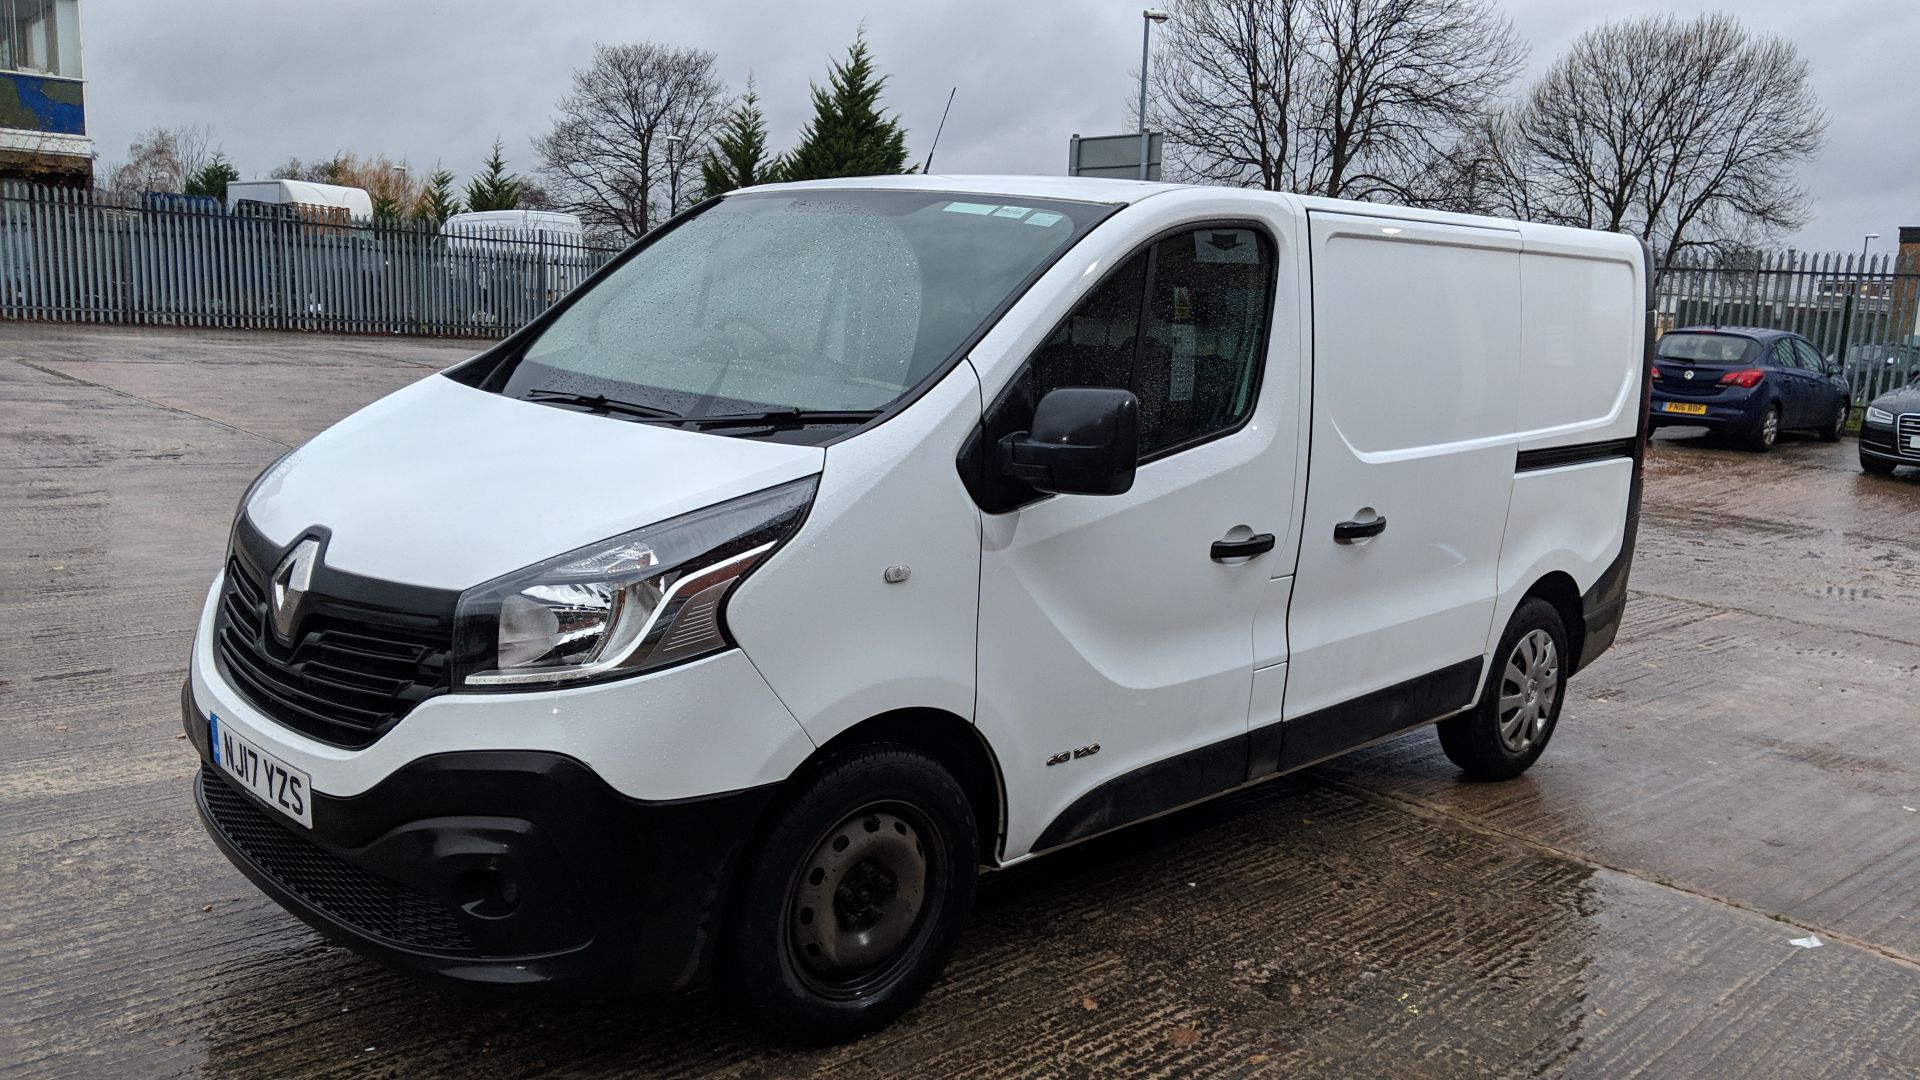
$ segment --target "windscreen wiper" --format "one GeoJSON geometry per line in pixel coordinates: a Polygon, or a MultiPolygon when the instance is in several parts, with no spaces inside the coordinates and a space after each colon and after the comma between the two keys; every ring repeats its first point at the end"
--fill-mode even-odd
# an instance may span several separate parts
{"type": "Polygon", "coordinates": [[[684,423],[689,426],[704,427],[784,427],[864,423],[879,415],[879,410],[806,410],[790,408],[743,413],[698,415],[684,418],[684,423]]]}
{"type": "Polygon", "coordinates": [[[599,395],[588,395],[565,391],[534,389],[524,395],[523,400],[541,403],[582,406],[592,412],[617,413],[644,419],[663,420],[680,420],[680,414],[667,410],[599,395]]]}

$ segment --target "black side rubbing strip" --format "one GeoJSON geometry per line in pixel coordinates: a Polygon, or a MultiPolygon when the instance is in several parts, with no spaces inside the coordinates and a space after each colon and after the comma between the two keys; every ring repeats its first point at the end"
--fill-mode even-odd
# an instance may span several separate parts
{"type": "Polygon", "coordinates": [[[1302,716],[1256,730],[1250,734],[1249,780],[1291,771],[1322,761],[1383,737],[1445,717],[1466,707],[1472,701],[1482,670],[1483,659],[1476,657],[1302,716]]]}
{"type": "Polygon", "coordinates": [[[1102,833],[1256,781],[1306,766],[1377,739],[1439,719],[1465,707],[1472,699],[1483,661],[1477,657],[1296,719],[1271,725],[1149,764],[1113,778],[1080,796],[1051,822],[1032,846],[1037,853],[1102,833]]]}
{"type": "Polygon", "coordinates": [[[1076,799],[1049,824],[1032,847],[1039,852],[1104,832],[1240,786],[1246,780],[1247,738],[1243,734],[1140,767],[1111,779],[1076,799]]]}
{"type": "Polygon", "coordinates": [[[1624,438],[1597,442],[1519,451],[1516,460],[1516,473],[1547,469],[1619,457],[1633,459],[1636,453],[1636,438],[1624,438]]]}

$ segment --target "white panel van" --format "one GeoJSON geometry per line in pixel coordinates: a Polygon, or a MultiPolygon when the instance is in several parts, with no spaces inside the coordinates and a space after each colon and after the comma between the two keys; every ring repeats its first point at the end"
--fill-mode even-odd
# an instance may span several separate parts
{"type": "Polygon", "coordinates": [[[717,971],[740,985],[771,1026],[805,1039],[846,1039],[897,1017],[935,980],[956,944],[977,876],[1427,724],[1466,777],[1516,777],[1548,746],[1572,676],[1609,646],[1620,622],[1639,506],[1650,322],[1646,251],[1633,237],[1273,193],[1083,179],[914,177],[760,187],[706,202],[645,238],[519,334],[350,416],[267,468],[243,497],[193,645],[183,722],[202,759],[195,798],[214,841],[265,892],[328,935],[388,964],[473,985],[562,984],[590,991],[673,989],[717,971]]]}
{"type": "Polygon", "coordinates": [[[372,196],[363,188],[284,179],[232,181],[226,188],[226,205],[229,212],[239,208],[242,203],[258,203],[272,206],[293,205],[337,208],[344,211],[351,220],[370,220],[373,215],[372,196]]]}

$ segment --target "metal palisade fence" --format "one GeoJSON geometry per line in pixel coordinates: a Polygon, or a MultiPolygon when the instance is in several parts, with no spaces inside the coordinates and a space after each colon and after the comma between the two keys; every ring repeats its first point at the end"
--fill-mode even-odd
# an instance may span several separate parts
{"type": "Polygon", "coordinates": [[[122,205],[90,192],[20,184],[0,184],[0,319],[498,337],[522,326],[618,253],[618,248],[555,233],[500,229],[445,231],[431,223],[351,221],[329,208],[247,205],[229,213],[217,199],[148,195],[137,206],[122,205]]]}
{"type": "Polygon", "coordinates": [[[1920,375],[1920,260],[1890,254],[1818,254],[1790,252],[1757,253],[1744,259],[1686,260],[1662,269],[1656,284],[1656,306],[1663,329],[1706,325],[1757,327],[1786,330],[1805,336],[1850,383],[1857,404],[1920,375]]]}

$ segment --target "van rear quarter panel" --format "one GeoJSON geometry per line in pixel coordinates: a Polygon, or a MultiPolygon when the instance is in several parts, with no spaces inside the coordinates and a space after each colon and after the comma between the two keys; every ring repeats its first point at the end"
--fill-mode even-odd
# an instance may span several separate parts
{"type": "MultiPolygon", "coordinates": [[[[1521,266],[1522,338],[1518,451],[1635,438],[1640,422],[1646,281],[1640,246],[1631,236],[1524,224],[1521,266]]],[[[1624,456],[1515,474],[1499,570],[1499,596],[1489,648],[1493,646],[1520,600],[1536,582],[1556,571],[1567,574],[1583,594],[1621,551],[1634,465],[1624,456]]]]}

